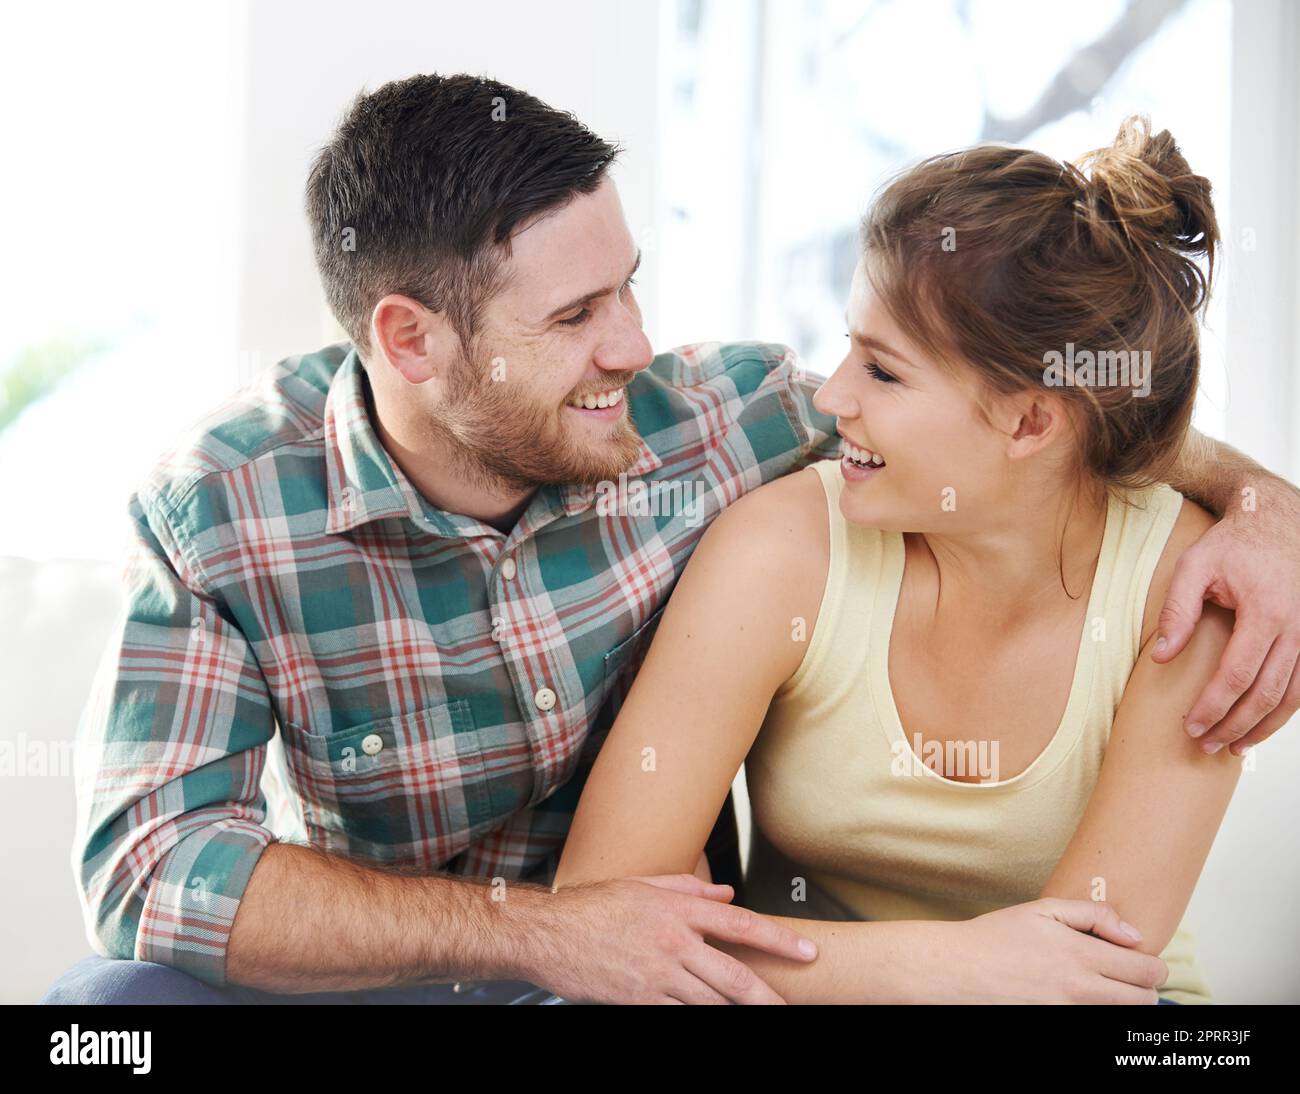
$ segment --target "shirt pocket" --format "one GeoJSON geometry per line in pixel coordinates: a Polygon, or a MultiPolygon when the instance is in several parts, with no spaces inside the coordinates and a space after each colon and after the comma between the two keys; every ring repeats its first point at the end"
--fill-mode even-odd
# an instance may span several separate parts
{"type": "Polygon", "coordinates": [[[403,715],[386,717],[333,733],[311,733],[293,724],[285,727],[285,753],[300,798],[307,837],[313,846],[355,857],[436,867],[463,851],[496,821],[484,766],[481,736],[468,700],[460,699],[403,715]]]}
{"type": "Polygon", "coordinates": [[[611,649],[604,657],[604,691],[603,702],[612,704],[611,714],[616,715],[632,684],[652,641],[665,607],[661,607],[627,638],[611,649]]]}

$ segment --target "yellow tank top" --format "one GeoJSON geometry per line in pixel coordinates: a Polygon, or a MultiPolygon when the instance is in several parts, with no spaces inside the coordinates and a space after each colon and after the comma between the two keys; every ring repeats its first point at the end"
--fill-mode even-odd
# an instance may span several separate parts
{"type": "MultiPolygon", "coordinates": [[[[838,508],[843,479],[836,459],[813,465],[828,495],[830,546],[828,577],[813,634],[799,670],[777,691],[744,768],[754,822],[746,881],[747,904],[765,913],[823,919],[967,919],[995,909],[1036,899],[1071,839],[1097,780],[1113,719],[1141,647],[1141,627],[1149,583],[1180,510],[1182,495],[1164,484],[1111,499],[1067,705],[1055,735],[1036,759],[1016,777],[974,784],[946,778],[920,761],[903,731],[887,675],[890,635],[904,569],[904,537],[847,522],[838,508]]],[[[1170,971],[1160,995],[1184,1004],[1212,1001],[1185,920],[1161,955],[1170,971]]]]}

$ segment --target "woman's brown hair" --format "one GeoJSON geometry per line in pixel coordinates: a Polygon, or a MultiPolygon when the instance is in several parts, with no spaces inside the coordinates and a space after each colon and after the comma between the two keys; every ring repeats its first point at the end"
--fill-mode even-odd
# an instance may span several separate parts
{"type": "Polygon", "coordinates": [[[1113,144],[1086,154],[1074,165],[1029,150],[987,145],[929,158],[892,180],[879,195],[861,224],[866,270],[875,291],[909,338],[944,362],[973,365],[989,390],[1009,395],[1043,383],[1050,351],[1064,353],[1068,343],[1091,352],[1150,352],[1150,394],[1136,398],[1131,386],[1063,386],[1055,389],[1080,409],[1082,466],[1108,486],[1139,486],[1163,479],[1176,459],[1192,417],[1199,369],[1197,315],[1207,303],[1220,236],[1207,179],[1192,172],[1168,130],[1152,136],[1146,117],[1125,119],[1113,144]]]}

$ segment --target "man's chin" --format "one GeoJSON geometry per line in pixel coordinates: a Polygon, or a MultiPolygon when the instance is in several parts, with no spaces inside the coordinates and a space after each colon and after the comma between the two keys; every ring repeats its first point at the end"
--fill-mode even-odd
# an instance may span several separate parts
{"type": "Polygon", "coordinates": [[[635,427],[627,426],[615,432],[603,443],[584,438],[574,440],[562,462],[569,464],[569,473],[564,476],[563,485],[594,485],[603,481],[614,481],[634,465],[640,453],[641,441],[635,427]]]}
{"type": "Polygon", "coordinates": [[[637,452],[635,449],[630,455],[603,462],[593,462],[575,470],[574,474],[568,478],[567,482],[576,485],[596,485],[601,482],[610,481],[617,481],[620,475],[626,473],[636,462],[637,452]]]}

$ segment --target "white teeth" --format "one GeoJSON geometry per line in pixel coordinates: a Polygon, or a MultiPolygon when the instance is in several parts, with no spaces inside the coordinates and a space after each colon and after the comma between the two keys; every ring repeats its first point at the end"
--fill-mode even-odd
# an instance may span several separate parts
{"type": "Polygon", "coordinates": [[[621,401],[623,393],[621,388],[593,395],[589,394],[579,399],[569,399],[566,405],[588,409],[604,408],[615,405],[621,401]]]}
{"type": "Polygon", "coordinates": [[[860,448],[842,436],[841,440],[843,453],[855,462],[866,465],[882,466],[885,461],[879,454],[860,448]]]}

